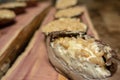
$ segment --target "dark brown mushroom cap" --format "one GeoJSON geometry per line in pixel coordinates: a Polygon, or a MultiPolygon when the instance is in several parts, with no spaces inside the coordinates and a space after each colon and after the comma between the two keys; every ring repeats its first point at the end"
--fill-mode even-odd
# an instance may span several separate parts
{"type": "Polygon", "coordinates": [[[0,25],[2,25],[12,22],[15,18],[16,16],[14,12],[10,10],[4,9],[0,9],[0,25]]]}
{"type": "Polygon", "coordinates": [[[17,14],[20,14],[25,12],[25,10],[26,6],[27,6],[25,2],[7,2],[9,3],[4,3],[0,5],[0,9],[8,9],[13,11],[17,14]]]}

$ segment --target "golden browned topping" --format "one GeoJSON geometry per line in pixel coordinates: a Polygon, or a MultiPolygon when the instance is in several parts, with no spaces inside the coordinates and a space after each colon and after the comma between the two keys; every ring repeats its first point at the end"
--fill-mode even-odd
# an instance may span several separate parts
{"type": "Polygon", "coordinates": [[[58,31],[64,31],[62,30],[67,31],[76,31],[74,32],[78,31],[81,31],[86,32],[87,28],[87,27],[84,23],[80,22],[80,20],[76,18],[71,18],[73,19],[69,18],[62,18],[58,20],[55,20],[49,23],[45,26],[42,28],[42,33],[43,31],[46,35],[47,34],[51,32],[58,31]]]}
{"type": "Polygon", "coordinates": [[[0,8],[5,9],[9,9],[19,7],[26,7],[26,3],[22,2],[8,2],[10,3],[5,3],[0,5],[0,8]]]}
{"type": "Polygon", "coordinates": [[[71,8],[66,9],[62,10],[59,10],[55,15],[56,18],[67,17],[72,17],[80,15],[83,11],[80,7],[73,7],[71,8]]]}
{"type": "Polygon", "coordinates": [[[77,4],[77,0],[57,0],[56,7],[56,8],[61,9],[63,9],[77,4]]]}
{"type": "Polygon", "coordinates": [[[16,16],[14,12],[9,10],[2,9],[1,11],[0,9],[0,20],[7,19],[14,19],[16,16]]]}
{"type": "Polygon", "coordinates": [[[72,52],[74,58],[76,54],[78,56],[76,57],[82,58],[80,57],[85,57],[87,59],[91,62],[95,64],[99,64],[100,66],[104,66],[104,62],[102,58],[102,57],[104,54],[104,52],[102,51],[99,52],[98,50],[97,43],[96,44],[94,39],[91,39],[85,40],[81,38],[77,38],[77,39],[73,37],[72,38],[66,37],[64,38],[60,38],[55,40],[54,42],[55,44],[59,44],[61,46],[67,51],[69,51],[69,50],[73,52],[73,54],[72,52]]]}
{"type": "MultiPolygon", "coordinates": [[[[60,53],[55,53],[60,55],[58,56],[60,57],[70,66],[74,66],[74,69],[75,67],[81,72],[87,75],[91,76],[95,78],[106,78],[104,77],[109,76],[111,75],[110,71],[106,68],[106,64],[104,63],[106,63],[103,57],[106,54],[103,49],[100,49],[98,44],[95,40],[94,38],[82,39],[84,38],[79,37],[75,38],[77,37],[60,37],[56,39],[51,43],[51,46],[59,52],[60,53]],[[76,64],[73,63],[76,62],[76,64]],[[73,65],[77,65],[75,66],[73,65]],[[72,60],[74,61],[71,61],[72,60]]],[[[111,55],[110,53],[109,55],[111,55]]]]}

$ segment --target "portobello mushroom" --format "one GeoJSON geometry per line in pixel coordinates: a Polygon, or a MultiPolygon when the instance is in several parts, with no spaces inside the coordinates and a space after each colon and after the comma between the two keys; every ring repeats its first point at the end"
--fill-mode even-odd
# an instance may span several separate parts
{"type": "Polygon", "coordinates": [[[88,30],[87,26],[88,25],[86,25],[82,22],[80,22],[80,19],[76,18],[60,18],[60,19],[52,21],[43,27],[42,28],[42,32],[46,34],[47,35],[52,32],[57,31],[66,31],[79,32],[77,31],[87,32],[87,28],[88,30]]]}
{"type": "Polygon", "coordinates": [[[105,79],[111,77],[116,72],[117,68],[117,63],[115,59],[116,55],[116,54],[111,52],[112,50],[110,46],[106,44],[104,44],[100,41],[97,40],[90,36],[89,36],[82,32],[78,32],[60,31],[56,31],[58,32],[53,32],[48,35],[46,40],[48,52],[49,59],[52,64],[56,69],[59,72],[67,77],[72,80],[80,80],[89,79],[87,80],[93,79],[97,80],[96,79],[100,80],[101,79],[105,79]]]}
{"type": "Polygon", "coordinates": [[[0,9],[0,25],[3,25],[11,22],[14,21],[14,20],[16,16],[16,15],[13,11],[4,9],[0,9]]]}
{"type": "Polygon", "coordinates": [[[83,11],[83,9],[82,9],[78,6],[74,7],[68,8],[67,9],[59,10],[57,13],[56,11],[55,18],[70,18],[81,15],[83,11]]]}
{"type": "Polygon", "coordinates": [[[78,0],[57,0],[56,3],[56,5],[55,5],[57,9],[63,9],[73,6],[77,4],[78,0]]]}
{"type": "Polygon", "coordinates": [[[9,3],[4,3],[0,5],[0,9],[6,9],[14,11],[16,14],[20,14],[25,12],[25,9],[27,5],[25,2],[7,2],[9,3]]]}

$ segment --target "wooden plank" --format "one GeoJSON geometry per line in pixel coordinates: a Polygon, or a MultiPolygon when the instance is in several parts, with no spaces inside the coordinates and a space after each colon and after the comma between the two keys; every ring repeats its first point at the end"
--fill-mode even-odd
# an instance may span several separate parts
{"type": "Polygon", "coordinates": [[[17,21],[13,24],[9,26],[7,26],[0,28],[0,35],[1,33],[0,40],[0,76],[2,76],[7,70],[11,65],[19,53],[23,50],[27,43],[30,39],[36,30],[39,26],[41,22],[41,21],[45,15],[45,14],[48,9],[47,9],[50,4],[45,2],[46,3],[39,3],[37,7],[32,8],[32,7],[27,9],[25,14],[18,15],[15,20],[17,21]]]}
{"type": "MultiPolygon", "coordinates": [[[[35,34],[31,41],[30,42],[28,46],[24,52],[19,57],[16,61],[14,65],[9,70],[6,75],[1,79],[4,80],[69,80],[63,76],[62,75],[57,73],[56,71],[49,62],[48,56],[47,55],[47,51],[45,43],[45,37],[43,33],[41,31],[41,27],[35,34]]],[[[83,8],[85,12],[83,12],[83,16],[79,17],[85,22],[83,23],[86,23],[89,28],[89,31],[91,31],[91,32],[88,33],[91,35],[95,34],[91,30],[94,30],[93,26],[90,25],[92,25],[90,21],[87,20],[90,20],[88,14],[86,12],[86,8],[82,7],[80,8],[83,8]]],[[[56,11],[56,9],[55,8],[51,8],[50,12],[48,14],[44,20],[41,26],[42,27],[46,24],[53,20],[54,20],[54,15],[56,11]]]]}

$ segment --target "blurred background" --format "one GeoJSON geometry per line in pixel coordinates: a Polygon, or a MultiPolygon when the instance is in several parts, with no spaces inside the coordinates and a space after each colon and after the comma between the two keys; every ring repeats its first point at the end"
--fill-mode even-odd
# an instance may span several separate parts
{"type": "MultiPolygon", "coordinates": [[[[86,5],[88,9],[89,13],[90,16],[94,26],[98,33],[100,37],[100,39],[109,44],[118,52],[120,52],[120,0],[79,0],[79,5],[86,5]]],[[[14,0],[0,0],[0,3],[11,1],[16,1],[14,0]]],[[[41,1],[45,1],[43,0],[38,0],[41,1]]]]}
{"type": "Polygon", "coordinates": [[[120,0],[79,0],[79,4],[83,4],[86,5],[89,11],[89,14],[93,23],[94,26],[98,33],[100,37],[100,39],[101,39],[105,42],[109,44],[119,53],[120,53],[120,0]]]}

